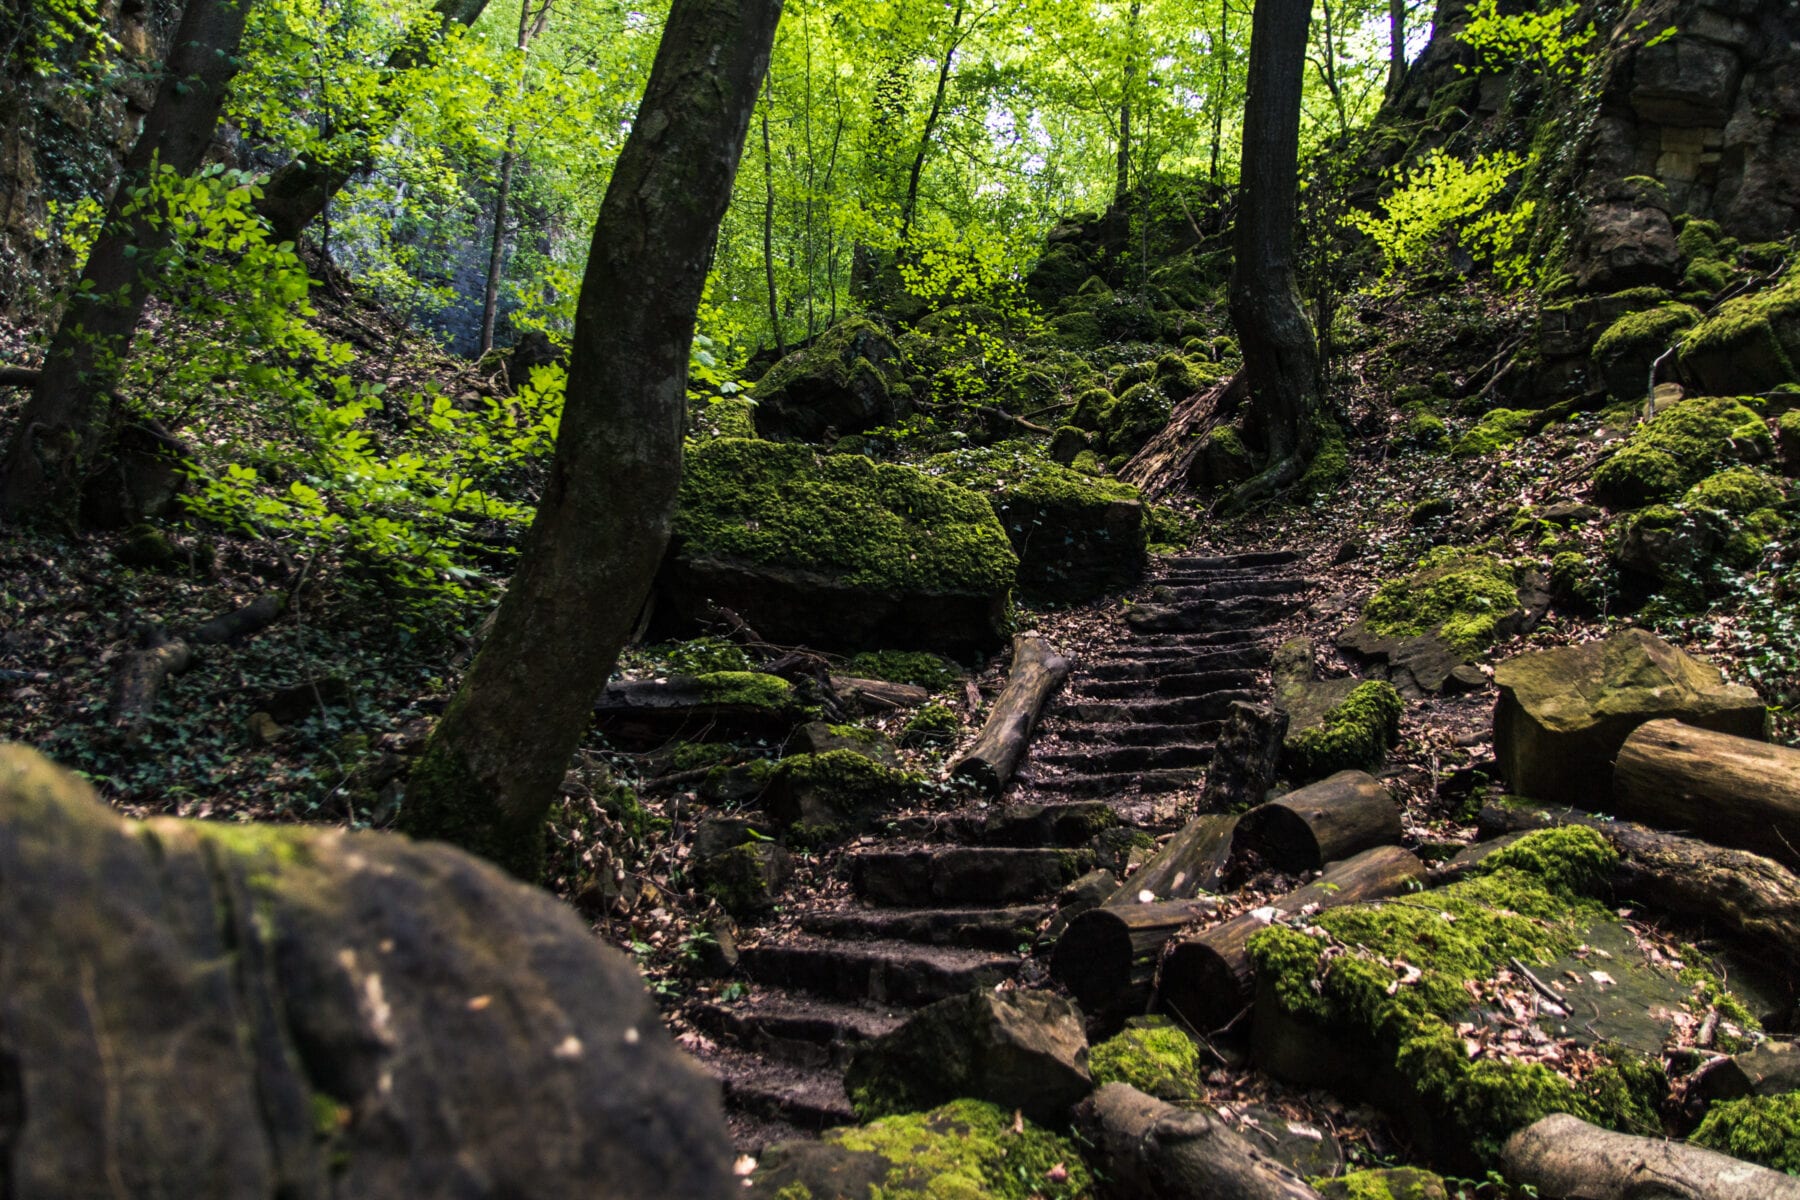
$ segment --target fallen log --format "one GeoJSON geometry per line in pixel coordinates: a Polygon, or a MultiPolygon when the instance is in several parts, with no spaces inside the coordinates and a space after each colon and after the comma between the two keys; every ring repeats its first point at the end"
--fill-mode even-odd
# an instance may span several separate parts
{"type": "Polygon", "coordinates": [[[1276,779],[1282,746],[1288,730],[1289,714],[1276,706],[1237,701],[1231,703],[1230,714],[1216,741],[1214,755],[1210,761],[1200,801],[1201,812],[1237,812],[1260,804],[1276,779]]]}
{"type": "Polygon", "coordinates": [[[952,775],[973,780],[991,794],[998,795],[1011,778],[1028,747],[1031,730],[1053,692],[1065,681],[1073,665],[1044,638],[1030,633],[1015,635],[1011,668],[1006,685],[998,697],[973,747],[953,765],[952,775]]]}
{"type": "Polygon", "coordinates": [[[1415,855],[1397,846],[1380,846],[1331,865],[1319,879],[1277,899],[1265,908],[1244,913],[1192,937],[1174,943],[1163,962],[1157,993],[1157,1004],[1196,1030],[1206,1032],[1228,1027],[1251,1003],[1254,981],[1247,941],[1278,915],[1296,915],[1394,896],[1425,881],[1425,867],[1415,855]]]}
{"type": "Polygon", "coordinates": [[[1800,751],[1663,719],[1643,724],[1627,738],[1615,764],[1610,808],[1616,815],[1660,829],[1687,832],[1713,843],[1763,854],[1793,868],[1800,868],[1800,751]]]}
{"type": "Polygon", "coordinates": [[[1069,989],[1096,1030],[1113,1031],[1128,1017],[1147,1011],[1153,993],[1156,971],[1164,946],[1183,929],[1214,915],[1221,904],[1217,897],[1209,896],[1147,903],[1107,904],[1076,916],[1057,942],[1050,963],[1052,977],[1069,989]]]}
{"type": "Polygon", "coordinates": [[[1179,831],[1107,901],[1108,905],[1135,906],[1146,902],[1144,896],[1148,892],[1150,901],[1179,900],[1221,890],[1238,816],[1208,813],[1193,819],[1179,831]]]}
{"type": "Polygon", "coordinates": [[[1146,500],[1156,500],[1173,490],[1198,482],[1192,476],[1208,441],[1206,434],[1229,417],[1249,394],[1245,373],[1240,370],[1227,379],[1176,404],[1168,423],[1121,469],[1119,478],[1138,487],[1146,500]]]}
{"type": "Polygon", "coordinates": [[[160,630],[154,630],[146,637],[144,646],[126,657],[124,664],[114,679],[108,706],[108,715],[110,727],[132,741],[141,733],[166,679],[187,669],[193,661],[192,649],[186,640],[169,637],[160,630]]]}
{"type": "Polygon", "coordinates": [[[1402,832],[1399,807],[1380,783],[1363,771],[1347,770],[1249,810],[1240,819],[1233,836],[1232,859],[1236,862],[1253,853],[1267,866],[1289,873],[1319,869],[1327,862],[1347,858],[1371,847],[1398,842],[1402,832]]]}
{"type": "Polygon", "coordinates": [[[930,697],[929,690],[918,686],[864,678],[834,675],[829,678],[833,688],[846,703],[860,707],[865,711],[886,711],[916,707],[925,703],[930,697]]]}
{"type": "Polygon", "coordinates": [[[1197,1196],[1212,1200],[1318,1200],[1318,1193],[1290,1169],[1263,1154],[1209,1109],[1182,1109],[1153,1098],[1122,1082],[1105,1085],[1075,1108],[1075,1127],[1094,1150],[1095,1164],[1109,1183],[1107,1195],[1135,1200],[1188,1200],[1197,1196]]]}
{"type": "Polygon", "coordinates": [[[0,387],[36,388],[42,374],[36,369],[18,367],[0,366],[0,387]]]}
{"type": "Polygon", "coordinates": [[[287,594],[278,592],[266,594],[238,609],[210,619],[195,628],[186,640],[198,645],[215,645],[222,644],[261,630],[272,624],[285,613],[288,603],[287,594]]]}
{"type": "Polygon", "coordinates": [[[1655,910],[1714,923],[1733,938],[1793,971],[1800,971],[1800,876],[1768,857],[1590,814],[1515,801],[1488,803],[1477,819],[1484,837],[1563,825],[1582,825],[1599,831],[1621,856],[1609,883],[1616,898],[1633,900],[1655,910]]]}
{"type": "Polygon", "coordinates": [[[1505,1176],[1514,1184],[1532,1189],[1546,1200],[1784,1200],[1800,1200],[1800,1179],[1709,1150],[1676,1142],[1609,1132],[1565,1113],[1543,1118],[1511,1136],[1501,1153],[1505,1176]]]}

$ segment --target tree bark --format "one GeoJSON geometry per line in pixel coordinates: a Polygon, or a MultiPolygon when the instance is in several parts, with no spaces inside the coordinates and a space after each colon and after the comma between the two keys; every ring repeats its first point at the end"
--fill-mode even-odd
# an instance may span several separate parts
{"type": "Polygon", "coordinates": [[[1552,1114],[1513,1134],[1501,1152],[1505,1174],[1512,1183],[1535,1189],[1537,1195],[1570,1200],[1789,1200],[1800,1200],[1800,1179],[1708,1149],[1663,1140],[1610,1132],[1567,1114],[1552,1114]]]}
{"type": "Polygon", "coordinates": [[[1288,1168],[1260,1152],[1209,1109],[1185,1110],[1155,1099],[1124,1083],[1106,1084],[1076,1108],[1075,1122],[1112,1185],[1108,1195],[1144,1200],[1318,1200],[1319,1194],[1288,1168]]]}
{"type": "Polygon", "coordinates": [[[1320,869],[1325,863],[1347,858],[1371,847],[1398,842],[1402,833],[1400,810],[1384,786],[1363,771],[1347,770],[1249,810],[1239,820],[1233,839],[1232,857],[1234,865],[1253,852],[1265,866],[1289,873],[1320,869]]]}
{"type": "Polygon", "coordinates": [[[1614,771],[1610,810],[1619,816],[1657,828],[1695,833],[1709,842],[1763,854],[1793,868],[1800,868],[1800,751],[1665,720],[1650,721],[1630,734],[1618,756],[1614,771]]]}
{"type": "Polygon", "coordinates": [[[899,242],[903,247],[907,244],[916,207],[923,169],[941,113],[954,58],[963,36],[962,23],[967,0],[957,0],[949,35],[942,57],[933,99],[910,170],[908,183],[900,214],[899,242]]]}
{"type": "Polygon", "coordinates": [[[1069,675],[1073,665],[1045,639],[1035,634],[1021,634],[1014,637],[1013,658],[1007,684],[996,701],[974,746],[952,767],[954,776],[973,779],[991,794],[998,795],[1012,777],[1028,747],[1031,730],[1050,697],[1069,675]]]}
{"type": "Polygon", "coordinates": [[[1154,900],[1190,899],[1204,892],[1221,891],[1231,846],[1232,835],[1238,820],[1236,816],[1208,812],[1193,819],[1171,838],[1150,861],[1131,877],[1107,903],[1111,905],[1128,906],[1140,903],[1142,894],[1148,891],[1154,900]]]}
{"type": "Polygon", "coordinates": [[[1789,971],[1800,971],[1800,876],[1769,858],[1578,811],[1504,802],[1485,805],[1477,819],[1484,836],[1574,824],[1598,830],[1622,857],[1609,882],[1617,900],[1639,902],[1655,910],[1716,924],[1735,940],[1784,964],[1789,971]]]}
{"type": "Polygon", "coordinates": [[[832,676],[831,681],[834,688],[847,703],[858,706],[865,711],[887,711],[916,707],[925,703],[930,697],[929,690],[917,686],[856,677],[832,676]]]}
{"type": "Polygon", "coordinates": [[[1140,0],[1133,0],[1129,10],[1126,47],[1123,63],[1115,187],[1113,207],[1121,212],[1127,211],[1130,195],[1130,163],[1132,148],[1132,98],[1137,68],[1136,46],[1141,4],[1140,0]]]}
{"type": "Polygon", "coordinates": [[[1250,395],[1244,422],[1245,439],[1265,458],[1264,472],[1239,488],[1233,499],[1239,502],[1263,496],[1296,480],[1316,447],[1317,345],[1298,292],[1293,261],[1294,228],[1297,221],[1299,119],[1311,0],[1255,0],[1242,145],[1241,183],[1229,301],[1231,318],[1238,335],[1250,395]]]}
{"type": "Polygon", "coordinates": [[[0,469],[0,521],[42,516],[74,522],[84,479],[102,450],[109,425],[111,394],[145,306],[161,254],[170,245],[170,229],[152,213],[126,213],[139,189],[162,167],[188,176],[201,166],[233,75],[251,0],[190,0],[182,14],[153,104],[129,156],[83,270],[80,285],[54,335],[32,397],[23,410],[0,469]]]}
{"type": "Polygon", "coordinates": [[[779,309],[773,243],[775,197],[768,109],[773,103],[772,79],[765,75],[764,86],[764,103],[760,120],[765,197],[762,226],[762,241],[768,308],[771,330],[778,356],[786,358],[787,352],[779,309]]]}
{"type": "Polygon", "coordinates": [[[1209,896],[1149,903],[1108,904],[1078,915],[1058,940],[1050,961],[1051,976],[1068,988],[1092,1023],[1109,1031],[1131,1016],[1147,1012],[1154,988],[1156,972],[1165,945],[1183,929],[1216,914],[1220,900],[1209,896]]]}
{"type": "Polygon", "coordinates": [[[413,771],[399,824],[407,833],[449,840],[530,879],[542,870],[545,813],[647,594],[669,538],[680,476],[687,368],[698,304],[781,10],[780,0],[674,0],[643,99],[603,200],[577,308],[563,419],[547,486],[493,629],[413,771]]]}
{"type": "Polygon", "coordinates": [[[1404,81],[1407,66],[1406,59],[1406,28],[1407,0],[1389,0],[1389,60],[1384,99],[1390,101],[1397,95],[1404,81]]]}
{"type": "MultiPolygon", "coordinates": [[[[370,148],[385,135],[400,112],[391,103],[383,102],[369,119],[359,122],[354,131],[361,135],[362,148],[352,160],[335,164],[299,157],[278,168],[271,176],[255,208],[269,222],[275,241],[297,241],[306,227],[321,214],[337,191],[367,166],[370,148]]],[[[385,69],[392,76],[425,64],[435,43],[454,26],[471,27],[484,10],[488,0],[439,0],[430,12],[437,20],[425,23],[429,28],[414,30],[389,56],[385,69]]]]}
{"type": "Polygon", "coordinates": [[[1248,389],[1245,371],[1240,371],[1176,405],[1169,422],[1118,472],[1121,479],[1138,487],[1147,499],[1159,499],[1170,492],[1194,484],[1196,470],[1207,443],[1204,435],[1241,406],[1248,389]]]}

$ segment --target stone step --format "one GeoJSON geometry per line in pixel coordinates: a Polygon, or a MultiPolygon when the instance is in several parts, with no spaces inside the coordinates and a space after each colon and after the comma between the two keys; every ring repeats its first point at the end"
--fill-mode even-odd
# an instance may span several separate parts
{"type": "Polygon", "coordinates": [[[1027,761],[1040,770],[1033,773],[1040,782],[1054,775],[1068,773],[1092,774],[1200,767],[1211,761],[1215,749],[1211,743],[1168,743],[1162,744],[1043,752],[1033,751],[1027,761]]]}
{"type": "Polygon", "coordinates": [[[1127,624],[1136,631],[1153,633],[1214,632],[1229,630],[1244,630],[1271,624],[1299,607],[1299,602],[1293,599],[1252,597],[1243,599],[1194,601],[1176,605],[1145,604],[1133,608],[1126,616],[1127,624]]]}
{"type": "Polygon", "coordinates": [[[1156,602],[1184,604],[1195,601],[1255,597],[1283,598],[1300,596],[1317,588],[1320,581],[1303,577],[1260,577],[1191,583],[1181,580],[1164,580],[1152,589],[1152,597],[1156,602]]]}
{"type": "Polygon", "coordinates": [[[859,897],[879,905],[930,906],[951,902],[978,901],[1003,904],[1052,896],[1090,867],[1092,855],[1080,850],[949,845],[938,845],[895,850],[853,851],[848,858],[852,888],[859,897]]]}
{"type": "Polygon", "coordinates": [[[1073,773],[1041,778],[1030,776],[1020,779],[1038,796],[1103,796],[1111,799],[1138,794],[1159,794],[1194,786],[1203,778],[1203,768],[1191,768],[1084,774],[1073,773]]]}
{"type": "Polygon", "coordinates": [[[1271,630],[1248,627],[1206,632],[1133,632],[1133,640],[1118,645],[1097,661],[1135,661],[1166,658],[1172,655],[1189,654],[1230,646],[1262,646],[1271,638],[1271,630]]]}
{"type": "Polygon", "coordinates": [[[1238,701],[1256,701],[1262,697],[1257,690],[1240,689],[1216,692],[1206,696],[1165,698],[1140,700],[1071,700],[1062,702],[1055,711],[1057,716],[1068,721],[1094,725],[1141,724],[1171,725],[1224,720],[1229,716],[1231,704],[1238,701]]]}
{"type": "Polygon", "coordinates": [[[1183,555],[1169,556],[1159,561],[1170,571],[1187,570],[1256,569],[1283,566],[1300,561],[1300,556],[1297,552],[1286,550],[1251,552],[1222,556],[1201,556],[1183,555]]]}
{"type": "Polygon", "coordinates": [[[1235,669],[1169,673],[1146,679],[1080,680],[1073,694],[1081,698],[1106,699],[1121,699],[1192,696],[1202,696],[1225,690],[1240,690],[1255,686],[1264,680],[1260,670],[1235,669]]]}
{"type": "Polygon", "coordinates": [[[1101,801],[1072,804],[1014,804],[960,813],[901,818],[889,827],[894,840],[917,842],[958,842],[994,846],[1031,847],[1084,845],[1100,830],[1116,823],[1116,814],[1101,801]]]}
{"type": "Polygon", "coordinates": [[[856,1045],[892,1031],[905,1021],[908,1010],[877,1009],[771,988],[746,999],[731,1002],[699,1001],[688,1007],[687,1014],[693,1025],[719,1040],[799,1067],[843,1069],[856,1045]]]}
{"type": "Polygon", "coordinates": [[[1054,752],[1078,746],[1106,747],[1111,746],[1157,746],[1169,744],[1206,742],[1212,740],[1223,724],[1220,720],[1175,724],[1074,724],[1047,726],[1038,743],[1046,746],[1046,752],[1054,752]]]}
{"type": "Polygon", "coordinates": [[[1224,670],[1257,670],[1267,666],[1271,658],[1270,651],[1260,646],[1245,645],[1193,650],[1175,648],[1128,658],[1103,660],[1078,668],[1077,680],[1109,681],[1154,679],[1170,673],[1191,673],[1224,670]]]}
{"type": "Polygon", "coordinates": [[[1016,957],[983,951],[891,940],[852,941],[800,935],[741,949],[740,968],[754,981],[813,992],[820,995],[879,1004],[922,1005],[982,987],[992,987],[1016,974],[1020,964],[1016,957]]]}
{"type": "Polygon", "coordinates": [[[1012,951],[1034,939],[1039,925],[1055,911],[1050,904],[973,908],[874,908],[856,907],[802,915],[801,928],[816,934],[849,938],[867,938],[1012,951]]]}
{"type": "Polygon", "coordinates": [[[728,1106],[767,1120],[778,1121],[805,1130],[817,1131],[856,1122],[856,1116],[845,1093],[841,1073],[835,1068],[798,1066],[727,1046],[715,1046],[699,1057],[700,1064],[720,1082],[728,1106]]]}

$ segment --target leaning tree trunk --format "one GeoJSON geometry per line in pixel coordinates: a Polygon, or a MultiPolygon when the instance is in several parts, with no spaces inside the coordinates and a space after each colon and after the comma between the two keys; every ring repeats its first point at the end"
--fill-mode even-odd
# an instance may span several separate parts
{"type": "Polygon", "coordinates": [[[158,260],[171,241],[168,226],[147,213],[126,214],[135,194],[160,167],[189,176],[199,167],[210,143],[230,80],[235,74],[250,0],[189,0],[175,34],[163,78],[89,254],[78,289],[52,340],[33,396],[22,413],[0,470],[0,519],[13,520],[37,514],[74,519],[84,479],[102,448],[109,423],[110,396],[146,303],[158,260]]]}
{"type": "Polygon", "coordinates": [[[729,197],[781,9],[780,0],[674,0],[634,126],[621,152],[599,214],[577,309],[564,413],[548,484],[495,625],[413,772],[400,822],[405,832],[453,841],[531,879],[542,870],[544,816],[643,601],[669,538],[680,476],[687,366],[698,305],[719,224],[729,197]]]}
{"type": "Polygon", "coordinates": [[[1237,489],[1232,500],[1239,503],[1268,494],[1296,480],[1315,448],[1314,415],[1318,368],[1316,338],[1302,306],[1293,265],[1294,228],[1297,221],[1297,170],[1300,105],[1312,0],[1257,0],[1254,11],[1242,145],[1241,182],[1230,289],[1230,314],[1239,339],[1250,396],[1244,419],[1244,435],[1267,463],[1259,475],[1237,489]]]}
{"type": "MultiPolygon", "coordinates": [[[[359,136],[359,148],[349,161],[297,158],[273,172],[255,209],[269,222],[276,241],[297,241],[304,229],[323,212],[332,198],[354,175],[367,167],[369,153],[400,113],[390,98],[384,95],[377,101],[375,113],[356,124],[352,131],[359,136]]],[[[454,27],[470,28],[485,9],[487,0],[438,0],[424,26],[412,32],[389,56],[385,67],[390,77],[426,64],[437,41],[454,27]]]]}

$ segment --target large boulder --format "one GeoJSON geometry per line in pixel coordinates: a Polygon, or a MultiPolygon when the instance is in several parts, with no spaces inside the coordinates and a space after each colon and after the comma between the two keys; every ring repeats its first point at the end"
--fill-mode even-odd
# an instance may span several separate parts
{"type": "Polygon", "coordinates": [[[7,1196],[374,1197],[560,1196],[723,1197],[731,1193],[729,1145],[715,1084],[675,1050],[634,968],[553,898],[460,851],[385,834],[172,820],[126,821],[102,805],[85,785],[24,746],[0,745],[0,1054],[6,1088],[0,1118],[7,1196]]]}
{"type": "Polygon", "coordinates": [[[1604,640],[1520,655],[1496,666],[1494,678],[1500,693],[1495,719],[1495,747],[1501,770],[1514,792],[1545,802],[1566,804],[1590,810],[1600,806],[1609,792],[1613,762],[1629,734],[1645,721],[1668,718],[1742,737],[1763,738],[1767,710],[1753,689],[1725,683],[1719,670],[1640,629],[1628,629],[1604,640]]]}
{"type": "Polygon", "coordinates": [[[1137,488],[1114,480],[1098,478],[1056,464],[1034,449],[1014,442],[986,448],[956,451],[928,459],[923,470],[985,494],[1020,559],[1017,577],[1021,590],[1036,597],[1073,603],[1131,586],[1143,574],[1147,561],[1147,524],[1137,488]]]}
{"type": "Polygon", "coordinates": [[[912,413],[911,398],[903,383],[904,365],[899,349],[885,331],[867,318],[852,318],[830,328],[811,345],[780,360],[753,386],[756,431],[763,437],[779,440],[817,442],[895,423],[912,413]]]}
{"type": "Polygon", "coordinates": [[[1643,286],[1671,287],[1679,280],[1681,256],[1673,224],[1666,210],[1653,203],[1641,203],[1637,197],[1605,198],[1586,209],[1582,215],[1572,262],[1576,282],[1584,291],[1608,291],[1643,286]]]}
{"type": "Polygon", "coordinates": [[[919,1011],[898,1029],[859,1047],[845,1076],[845,1086],[859,1114],[866,1119],[894,1113],[923,1110],[959,1097],[979,1098],[1045,1123],[1064,1124],[1070,1108],[1091,1089],[1087,1043],[1081,1011],[1068,999],[1046,992],[980,990],[938,1002],[919,1011]]]}
{"type": "Polygon", "coordinates": [[[934,650],[960,656],[994,649],[1003,643],[1006,606],[1018,560],[987,501],[971,491],[906,466],[874,463],[858,455],[818,456],[810,446],[718,437],[693,445],[688,454],[670,552],[656,583],[663,613],[685,621],[704,620],[715,603],[731,609],[771,641],[843,651],[881,647],[934,650]]]}

